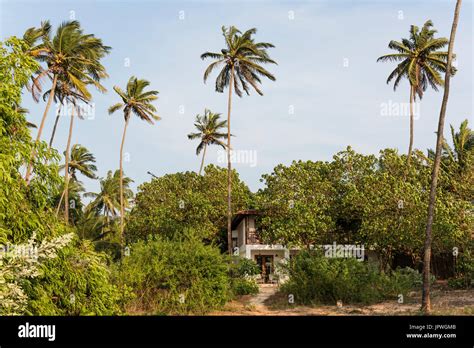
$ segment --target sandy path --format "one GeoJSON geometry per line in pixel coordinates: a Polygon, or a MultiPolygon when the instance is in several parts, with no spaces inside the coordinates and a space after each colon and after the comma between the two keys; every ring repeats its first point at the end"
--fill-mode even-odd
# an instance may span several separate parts
{"type": "MultiPolygon", "coordinates": [[[[253,296],[244,296],[227,304],[223,310],[211,313],[210,315],[258,315],[297,316],[320,315],[418,315],[421,301],[421,294],[417,292],[412,293],[403,304],[398,303],[396,299],[376,304],[368,305],[343,305],[340,308],[335,305],[325,305],[305,306],[288,304],[286,300],[278,295],[276,287],[262,285],[260,288],[260,294],[253,296]]],[[[440,288],[433,290],[432,302],[434,315],[474,315],[474,289],[466,290],[448,290],[440,288]]]]}

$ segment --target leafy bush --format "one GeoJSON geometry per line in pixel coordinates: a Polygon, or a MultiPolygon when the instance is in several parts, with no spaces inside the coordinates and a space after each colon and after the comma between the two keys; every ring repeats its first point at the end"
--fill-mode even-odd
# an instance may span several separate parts
{"type": "MultiPolygon", "coordinates": [[[[168,239],[179,238],[182,231],[193,228],[195,234],[203,241],[225,244],[227,237],[220,233],[226,229],[227,219],[227,169],[209,165],[205,169],[205,173],[201,176],[194,172],[190,172],[170,174],[154,179],[150,182],[140,185],[135,200],[135,204],[130,214],[125,234],[128,241],[135,242],[148,236],[157,234],[168,239]]],[[[247,186],[239,178],[238,173],[234,170],[232,174],[232,211],[238,211],[249,206],[251,193],[247,186]]]]}
{"type": "Polygon", "coordinates": [[[239,258],[234,258],[234,261],[233,266],[231,270],[231,275],[234,277],[249,277],[254,276],[260,274],[260,269],[255,261],[246,258],[242,258],[238,257],[239,258]]]}
{"type": "Polygon", "coordinates": [[[448,280],[448,285],[452,288],[459,289],[474,288],[474,257],[471,253],[471,249],[467,249],[462,253],[460,254],[457,263],[457,273],[456,277],[448,280]]]}
{"type": "Polygon", "coordinates": [[[69,233],[47,242],[38,243],[35,239],[35,234],[27,243],[18,245],[8,245],[8,249],[0,245],[0,315],[21,315],[25,313],[28,302],[28,298],[23,287],[26,279],[31,279],[40,276],[39,266],[48,259],[57,257],[57,251],[65,247],[73,239],[73,234],[69,233]]]}
{"type": "Polygon", "coordinates": [[[232,293],[237,296],[248,295],[258,294],[259,290],[258,284],[257,284],[255,280],[251,279],[237,278],[233,279],[232,280],[232,293]]]}
{"type": "Polygon", "coordinates": [[[287,294],[293,294],[295,301],[304,304],[319,303],[329,303],[333,304],[340,299],[345,303],[372,303],[388,298],[395,298],[400,294],[405,295],[412,289],[420,284],[421,275],[413,270],[398,270],[389,275],[384,273],[380,273],[376,266],[350,258],[346,259],[338,258],[326,258],[318,251],[303,251],[290,261],[286,269],[289,275],[289,280],[281,286],[281,291],[287,294]]]}
{"type": "Polygon", "coordinates": [[[152,312],[159,314],[201,314],[224,305],[229,298],[230,293],[229,288],[228,264],[217,248],[205,245],[195,239],[172,241],[160,238],[155,236],[147,241],[140,241],[130,246],[130,256],[124,257],[121,267],[117,269],[116,276],[130,286],[138,296],[127,305],[129,311],[152,312]]]}
{"type": "Polygon", "coordinates": [[[256,294],[260,291],[257,283],[253,277],[260,274],[260,269],[256,263],[252,260],[245,258],[239,258],[234,258],[230,271],[231,277],[231,288],[233,296],[240,296],[245,295],[256,294]]]}
{"type": "Polygon", "coordinates": [[[36,278],[27,281],[25,285],[25,291],[29,299],[26,313],[32,315],[111,315],[120,313],[120,305],[123,295],[116,286],[112,284],[109,270],[106,265],[105,255],[95,252],[90,242],[82,242],[77,240],[72,244],[59,251],[56,258],[48,260],[39,267],[41,275],[36,278]]]}

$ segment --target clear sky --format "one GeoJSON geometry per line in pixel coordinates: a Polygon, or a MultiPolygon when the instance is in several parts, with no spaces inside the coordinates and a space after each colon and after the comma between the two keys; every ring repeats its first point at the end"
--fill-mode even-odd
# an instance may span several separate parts
{"type": "MultiPolygon", "coordinates": [[[[397,108],[409,102],[408,82],[403,82],[396,92],[385,82],[388,75],[395,67],[394,63],[375,63],[378,57],[391,51],[386,47],[390,40],[408,36],[410,24],[421,26],[428,18],[433,21],[439,36],[449,37],[455,1],[196,1],[91,1],[48,1],[0,0],[0,37],[21,36],[28,27],[39,25],[42,20],[49,19],[54,26],[72,17],[79,20],[86,33],[94,33],[113,49],[103,62],[110,76],[104,83],[108,90],[106,95],[93,91],[95,107],[93,117],[76,122],[72,142],[82,144],[95,154],[100,176],[119,166],[119,149],[124,121],[120,113],[109,116],[106,108],[120,100],[111,88],[115,85],[124,86],[131,75],[151,81],[151,87],[160,92],[156,105],[162,120],[153,126],[134,118],[130,123],[125,146],[128,161],[124,163],[125,174],[135,180],[133,188],[150,178],[146,171],[159,175],[181,171],[198,170],[201,158],[194,153],[197,142],[188,140],[186,135],[192,131],[195,115],[203,112],[206,107],[225,116],[227,95],[214,92],[215,73],[207,84],[203,84],[203,72],[210,61],[201,61],[199,55],[206,51],[219,51],[224,45],[220,27],[234,25],[243,30],[254,27],[258,29],[256,40],[270,42],[277,46],[268,52],[279,65],[267,67],[277,78],[276,82],[263,81],[264,96],[253,95],[234,99],[231,126],[234,150],[248,151],[257,160],[235,165],[241,177],[254,191],[261,187],[259,180],[262,174],[271,172],[278,163],[290,164],[292,160],[330,160],[334,154],[350,145],[358,152],[376,154],[383,148],[397,148],[404,154],[408,149],[409,115],[397,115],[397,108]]],[[[472,2],[464,0],[455,45],[459,72],[452,80],[446,121],[456,126],[467,117],[473,125],[473,47],[472,2]]],[[[415,147],[424,150],[434,145],[442,93],[428,90],[423,99],[415,123],[415,147]]],[[[35,104],[29,95],[25,95],[24,104],[30,111],[29,120],[39,124],[46,103],[35,104]]],[[[68,123],[65,118],[60,121],[55,144],[62,152],[66,142],[68,123]]],[[[48,141],[54,120],[54,106],[48,117],[43,139],[48,141]]],[[[217,148],[210,148],[206,162],[220,164],[217,148]]],[[[94,192],[98,189],[98,181],[83,179],[87,189],[94,192]]]]}

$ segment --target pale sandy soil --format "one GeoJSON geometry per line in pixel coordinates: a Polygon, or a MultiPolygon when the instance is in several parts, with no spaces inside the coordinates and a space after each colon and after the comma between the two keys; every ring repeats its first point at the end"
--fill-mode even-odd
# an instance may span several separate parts
{"type": "MultiPolygon", "coordinates": [[[[342,304],[342,308],[335,305],[325,305],[303,306],[288,303],[287,299],[278,294],[276,287],[261,287],[261,292],[255,296],[244,296],[226,305],[224,309],[220,311],[213,312],[209,315],[231,315],[266,316],[270,315],[285,316],[330,315],[336,316],[345,315],[420,315],[419,311],[421,300],[421,292],[413,292],[401,305],[396,299],[372,305],[348,305],[342,304]]],[[[474,315],[474,289],[468,290],[450,290],[443,284],[437,284],[432,291],[432,302],[433,314],[438,315],[474,315]]]]}

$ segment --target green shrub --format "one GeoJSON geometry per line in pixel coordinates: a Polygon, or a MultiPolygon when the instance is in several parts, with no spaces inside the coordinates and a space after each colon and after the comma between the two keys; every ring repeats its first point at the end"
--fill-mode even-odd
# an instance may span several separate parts
{"type": "Polygon", "coordinates": [[[459,289],[463,289],[474,288],[474,257],[472,253],[471,249],[467,249],[462,253],[460,254],[457,261],[456,271],[456,277],[448,280],[448,285],[452,288],[459,289]]]}
{"type": "Polygon", "coordinates": [[[231,272],[232,277],[249,277],[254,276],[260,274],[260,269],[256,262],[252,260],[245,258],[237,257],[232,260],[234,261],[232,265],[231,272]]]}
{"type": "Polygon", "coordinates": [[[120,305],[123,294],[111,281],[110,273],[106,265],[105,255],[95,252],[90,242],[75,240],[73,244],[59,251],[56,258],[48,260],[40,266],[40,276],[36,278],[26,281],[24,288],[28,298],[27,314],[34,315],[112,315],[120,313],[120,305]]]}
{"type": "Polygon", "coordinates": [[[231,290],[234,297],[237,296],[256,294],[260,291],[257,283],[253,277],[260,274],[260,269],[256,263],[252,260],[245,258],[238,257],[234,257],[231,266],[230,270],[231,282],[231,290]]]}
{"type": "Polygon", "coordinates": [[[317,251],[302,251],[286,267],[290,279],[282,285],[281,291],[287,294],[292,294],[296,302],[304,304],[319,303],[328,303],[333,304],[340,300],[344,303],[373,303],[389,298],[396,299],[399,294],[406,296],[409,291],[420,284],[421,276],[414,270],[397,270],[390,274],[380,273],[376,266],[350,258],[327,258],[317,251]]]}
{"type": "Polygon", "coordinates": [[[137,311],[142,313],[171,314],[201,314],[220,307],[226,303],[230,296],[228,266],[226,259],[217,248],[205,245],[196,239],[177,241],[164,240],[156,236],[147,241],[140,241],[130,246],[130,256],[124,257],[122,261],[122,266],[115,271],[117,279],[126,283],[137,294],[137,298],[132,301],[127,305],[129,312],[137,311]]]}
{"type": "Polygon", "coordinates": [[[232,290],[233,296],[251,295],[259,293],[259,289],[258,285],[255,280],[251,279],[237,278],[233,279],[232,280],[231,286],[232,290]]]}

